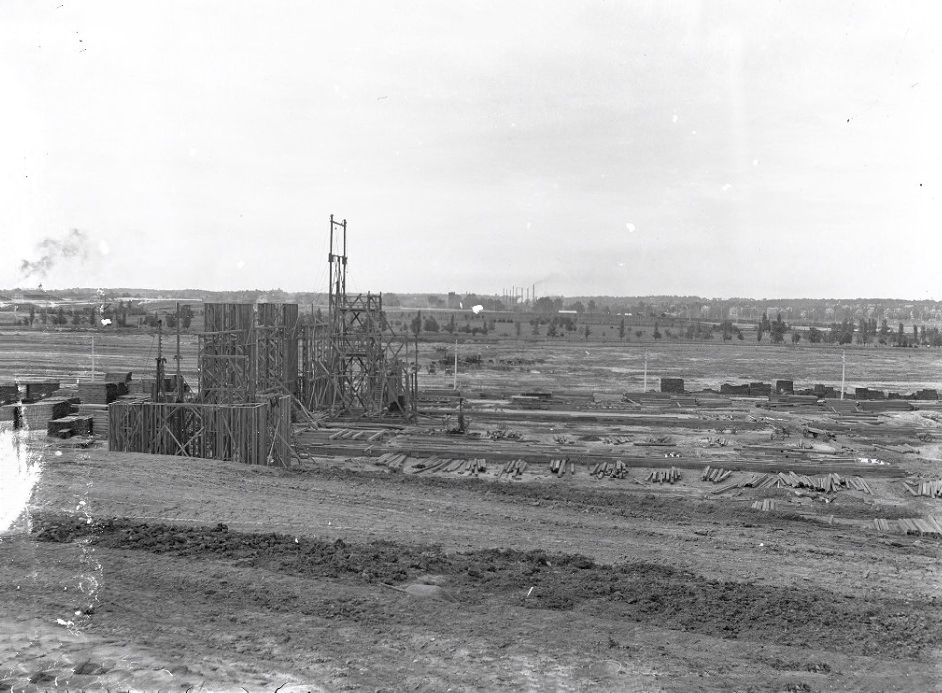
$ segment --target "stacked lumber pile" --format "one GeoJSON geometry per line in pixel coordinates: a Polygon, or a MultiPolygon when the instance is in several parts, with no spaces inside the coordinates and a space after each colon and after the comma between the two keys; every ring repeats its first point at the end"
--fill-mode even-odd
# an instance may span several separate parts
{"type": "Polygon", "coordinates": [[[905,534],[913,533],[921,535],[928,534],[942,536],[942,525],[934,518],[930,516],[925,518],[900,519],[896,521],[898,529],[905,534]]]}
{"type": "Polygon", "coordinates": [[[25,399],[31,401],[36,401],[47,398],[55,392],[60,389],[60,383],[56,381],[43,381],[41,382],[31,382],[25,384],[26,390],[26,395],[25,399]]]}
{"type": "Polygon", "coordinates": [[[339,429],[328,435],[328,440],[332,441],[337,440],[365,440],[368,442],[375,442],[384,436],[388,431],[384,429],[378,431],[366,429],[339,429]]]}
{"type": "Polygon", "coordinates": [[[605,444],[612,445],[619,445],[630,444],[632,441],[631,437],[619,436],[615,436],[613,437],[604,437],[600,439],[600,442],[605,444]]]}
{"type": "Polygon", "coordinates": [[[522,459],[517,459],[506,462],[497,476],[497,479],[504,475],[512,476],[516,478],[521,477],[522,473],[525,472],[528,465],[526,461],[522,459]]]}
{"type": "Polygon", "coordinates": [[[61,418],[50,420],[47,425],[47,435],[63,438],[67,438],[76,435],[88,436],[92,434],[93,426],[92,416],[71,415],[61,418]]]}
{"type": "Polygon", "coordinates": [[[78,384],[78,389],[77,394],[83,404],[109,404],[118,397],[117,387],[114,383],[92,382],[83,382],[78,384]]]}
{"type": "Polygon", "coordinates": [[[731,400],[727,397],[721,397],[713,395],[702,396],[702,395],[697,397],[697,403],[699,408],[727,408],[731,406],[731,400]]]}
{"type": "Polygon", "coordinates": [[[875,412],[898,411],[911,411],[913,408],[908,400],[898,399],[890,399],[883,401],[877,401],[871,400],[858,402],[858,408],[862,411],[875,412]]]}
{"type": "Polygon", "coordinates": [[[9,422],[13,424],[14,428],[18,428],[18,423],[19,419],[18,412],[18,404],[6,404],[4,405],[0,405],[0,422],[9,422]]]}
{"type": "Polygon", "coordinates": [[[550,461],[550,472],[559,477],[563,476],[568,472],[572,476],[575,472],[575,467],[574,462],[572,462],[567,459],[554,459],[550,461]]]}
{"type": "Polygon", "coordinates": [[[15,384],[8,383],[4,384],[0,384],[0,405],[8,404],[16,402],[20,400],[19,387],[15,384]]]}
{"type": "Polygon", "coordinates": [[[711,468],[710,466],[706,466],[701,474],[701,480],[705,481],[709,481],[713,483],[718,483],[728,478],[733,472],[733,470],[728,470],[721,468],[711,468]]]}
{"type": "Polygon", "coordinates": [[[802,475],[790,471],[787,473],[757,473],[746,479],[728,484],[714,490],[717,494],[736,488],[754,488],[758,489],[777,488],[805,488],[826,493],[832,493],[845,488],[872,494],[872,490],[863,478],[847,476],[843,477],[836,473],[812,476],[802,475]]]}
{"type": "Polygon", "coordinates": [[[379,466],[385,466],[394,471],[401,471],[409,458],[408,455],[401,453],[385,453],[376,460],[375,464],[379,466]]]}
{"type": "Polygon", "coordinates": [[[480,473],[486,472],[486,459],[454,459],[433,457],[426,460],[425,465],[422,469],[417,469],[412,473],[439,472],[465,474],[470,474],[476,476],[480,473]]]}
{"type": "Polygon", "coordinates": [[[775,510],[775,503],[773,499],[764,499],[760,501],[756,501],[750,506],[754,509],[764,511],[770,511],[775,510]]]}
{"type": "Polygon", "coordinates": [[[681,378],[672,378],[662,377],[660,380],[660,392],[665,393],[684,394],[684,380],[681,378]]]}
{"type": "Polygon", "coordinates": [[[676,467],[672,467],[668,470],[656,470],[651,472],[648,476],[646,480],[658,483],[673,483],[680,480],[681,477],[680,472],[676,467]]]}
{"type": "Polygon", "coordinates": [[[614,461],[607,461],[596,464],[591,470],[590,475],[597,478],[607,477],[612,478],[627,478],[628,474],[628,467],[619,459],[614,461]]]}
{"type": "Polygon", "coordinates": [[[934,481],[927,481],[915,482],[911,485],[905,481],[901,482],[903,486],[912,496],[942,497],[942,480],[936,480],[934,481]]]}
{"type": "Polygon", "coordinates": [[[109,413],[107,405],[99,404],[83,404],[77,405],[77,414],[80,416],[86,416],[91,418],[91,434],[107,438],[109,429],[109,413]]]}
{"type": "Polygon", "coordinates": [[[71,413],[71,404],[68,400],[60,399],[47,399],[42,401],[28,404],[19,405],[19,426],[34,430],[46,430],[49,421],[67,416],[71,413]]]}

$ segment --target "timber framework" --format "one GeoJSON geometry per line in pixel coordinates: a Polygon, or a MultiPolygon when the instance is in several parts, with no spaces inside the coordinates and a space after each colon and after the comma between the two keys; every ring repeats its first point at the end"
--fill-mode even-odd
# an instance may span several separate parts
{"type": "Polygon", "coordinates": [[[292,414],[312,422],[314,414],[323,417],[414,417],[418,374],[402,356],[406,343],[394,334],[383,312],[381,294],[346,295],[346,221],[338,222],[330,217],[330,283],[327,318],[312,313],[310,319],[301,319],[297,304],[204,303],[204,331],[198,335],[199,388],[194,394],[164,383],[162,356],[157,354],[157,384],[150,399],[113,402],[109,407],[109,446],[111,450],[231,460],[252,464],[288,466],[295,454],[292,445],[292,414]]]}

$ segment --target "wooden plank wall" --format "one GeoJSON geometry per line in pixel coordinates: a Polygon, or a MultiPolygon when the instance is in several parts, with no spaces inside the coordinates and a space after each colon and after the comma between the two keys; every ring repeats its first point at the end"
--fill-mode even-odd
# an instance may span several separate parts
{"type": "Polygon", "coordinates": [[[192,403],[166,403],[141,401],[115,402],[109,406],[109,449],[113,451],[174,455],[233,461],[254,464],[288,466],[291,457],[290,434],[291,396],[285,395],[260,403],[223,405],[192,403]]]}

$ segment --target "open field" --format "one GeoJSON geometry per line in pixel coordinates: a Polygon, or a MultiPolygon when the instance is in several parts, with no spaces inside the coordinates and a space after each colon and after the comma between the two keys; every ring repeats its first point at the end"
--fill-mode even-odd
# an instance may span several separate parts
{"type": "MultiPolygon", "coordinates": [[[[759,398],[679,397],[623,401],[620,393],[641,391],[644,348],[597,344],[545,345],[505,341],[460,346],[459,355],[482,354],[480,368],[458,368],[469,428],[462,436],[445,432],[456,422],[456,400],[431,394],[416,425],[348,420],[298,427],[295,444],[302,461],[289,470],[110,451],[47,440],[38,433],[9,437],[4,460],[28,460],[40,474],[27,511],[0,543],[0,656],[0,684],[19,690],[119,690],[444,691],[933,691],[942,682],[942,535],[906,529],[909,519],[940,520],[942,498],[911,495],[906,486],[942,478],[942,413],[933,402],[914,410],[868,413],[825,402],[761,410],[759,398]],[[783,482],[758,487],[747,482],[790,472],[794,478],[850,480],[831,491],[783,482]],[[541,387],[556,393],[548,410],[520,409],[509,398],[541,387]],[[701,478],[706,466],[731,472],[721,483],[701,478]],[[658,484],[651,476],[674,468],[680,479],[658,484]],[[592,473],[600,464],[618,461],[619,474],[592,473]],[[521,473],[504,471],[517,459],[528,463],[521,473]],[[568,460],[565,473],[552,472],[554,459],[568,460]]],[[[685,378],[687,390],[753,380],[793,379],[797,387],[841,384],[839,349],[728,345],[649,347],[649,390],[661,375],[685,378]]],[[[939,352],[923,349],[847,349],[847,383],[907,392],[939,385],[939,352]]],[[[0,348],[0,373],[34,365],[37,374],[80,375],[83,339],[31,337],[0,348]]],[[[147,338],[103,345],[110,370],[141,370],[151,357],[147,338]]],[[[420,377],[427,388],[450,386],[453,379],[441,372],[420,377]]],[[[420,343],[420,365],[441,356],[432,343],[420,343]]]]}

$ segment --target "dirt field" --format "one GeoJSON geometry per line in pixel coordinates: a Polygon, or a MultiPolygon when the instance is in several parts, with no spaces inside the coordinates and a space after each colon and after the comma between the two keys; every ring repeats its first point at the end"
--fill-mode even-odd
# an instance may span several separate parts
{"type": "MultiPolygon", "coordinates": [[[[299,466],[285,470],[202,460],[110,453],[99,442],[85,449],[39,436],[5,437],[4,472],[33,468],[39,476],[27,508],[0,543],[0,690],[247,691],[925,691],[942,690],[941,538],[874,529],[873,519],[938,517],[942,499],[910,496],[901,481],[942,478],[942,414],[934,410],[886,414],[857,427],[822,411],[762,411],[746,400],[718,410],[667,412],[657,409],[524,412],[487,399],[472,402],[466,436],[448,436],[431,416],[376,443],[346,442],[345,453],[322,455],[337,428],[298,432],[299,466]],[[737,488],[721,493],[699,473],[707,463],[737,470],[730,479],[744,481],[756,470],[812,469],[865,479],[872,493],[846,488],[830,493],[794,488],[737,488]],[[492,450],[485,473],[424,472],[424,448],[492,450]],[[574,473],[558,477],[541,461],[519,476],[501,474],[504,453],[538,460],[544,454],[572,457],[574,473]],[[622,479],[590,476],[594,460],[622,458],[628,470],[622,479]],[[674,484],[651,483],[648,474],[676,463],[682,478],[674,484]],[[401,471],[381,464],[382,452],[400,450],[411,455],[401,471]],[[825,441],[800,434],[808,425],[829,426],[837,433],[825,441]],[[520,440],[488,440],[492,428],[520,432],[520,440]],[[647,446],[653,433],[670,434],[669,447],[647,446]],[[751,507],[763,499],[776,502],[772,512],[751,507]]],[[[525,352],[500,343],[489,349],[544,363],[468,372],[462,387],[516,392],[546,381],[565,389],[615,393],[633,388],[602,363],[613,355],[595,348],[525,352]]],[[[868,363],[875,381],[932,384],[932,354],[889,360],[896,350],[868,363]]],[[[705,380],[721,360],[709,349],[699,373],[692,373],[693,351],[674,355],[677,375],[705,380]]],[[[823,362],[811,349],[808,365],[762,378],[815,376],[823,362]]],[[[740,365],[719,372],[719,382],[740,365]]]]}

